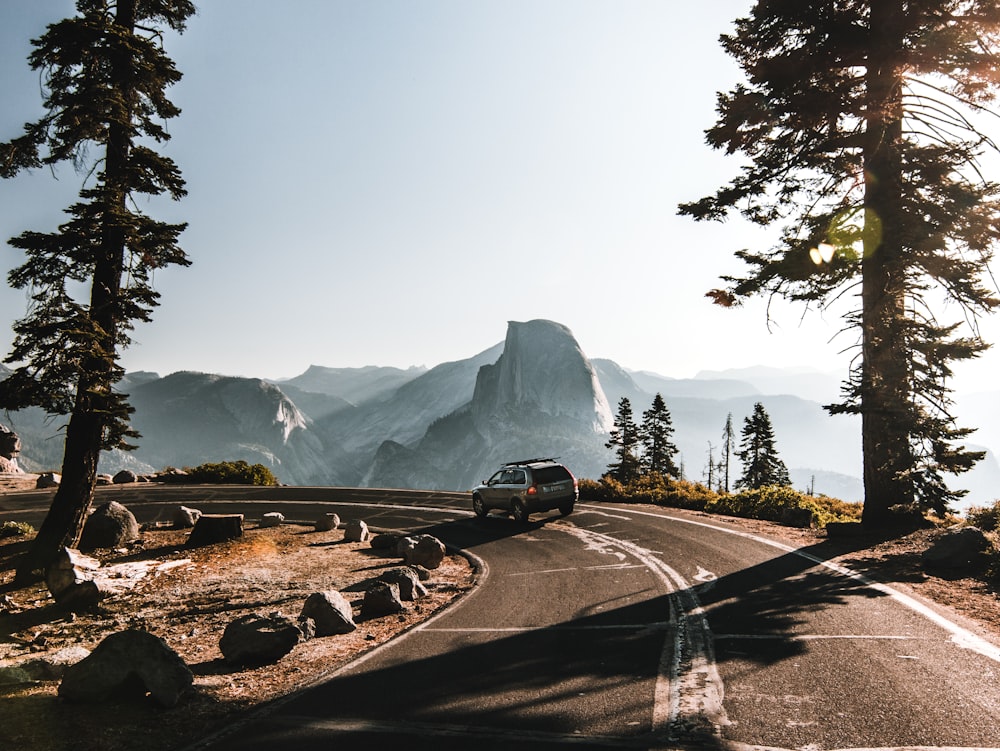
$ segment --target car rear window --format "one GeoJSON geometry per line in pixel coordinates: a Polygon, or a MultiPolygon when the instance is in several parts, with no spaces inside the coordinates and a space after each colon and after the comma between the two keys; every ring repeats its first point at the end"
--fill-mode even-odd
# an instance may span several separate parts
{"type": "Polygon", "coordinates": [[[533,470],[533,478],[536,484],[546,484],[560,482],[571,478],[571,473],[564,467],[558,466],[538,468],[533,470]]]}

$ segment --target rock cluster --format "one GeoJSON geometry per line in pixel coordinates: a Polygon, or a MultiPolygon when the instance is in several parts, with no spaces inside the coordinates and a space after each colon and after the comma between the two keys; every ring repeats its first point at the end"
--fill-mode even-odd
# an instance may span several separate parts
{"type": "MultiPolygon", "coordinates": [[[[158,637],[141,630],[131,629],[110,634],[88,655],[85,650],[49,667],[25,663],[0,672],[0,683],[33,680],[32,675],[62,678],[58,695],[71,702],[101,702],[128,695],[145,696],[160,706],[171,707],[178,703],[193,684],[193,675],[183,659],[158,637]]],[[[243,614],[226,625],[218,644],[225,661],[236,668],[253,667],[276,662],[292,651],[301,641],[347,634],[357,629],[354,606],[341,591],[329,589],[309,594],[296,617],[279,612],[243,614]]],[[[366,542],[399,557],[404,565],[389,568],[368,582],[358,613],[363,620],[406,613],[408,604],[429,594],[423,581],[441,564],[447,550],[435,536],[382,533],[373,537],[365,521],[353,520],[345,524],[344,542],[366,542]]],[[[99,561],[76,550],[65,549],[57,562],[48,568],[46,581],[56,601],[71,611],[93,606],[106,595],[99,561]]],[[[116,545],[132,541],[133,515],[115,502],[95,511],[93,517],[115,520],[113,533],[101,530],[100,542],[116,545]]],[[[174,528],[192,528],[188,544],[208,518],[210,528],[221,519],[236,520],[241,534],[243,515],[212,515],[181,506],[174,512],[174,528]]],[[[325,514],[316,521],[316,527],[338,529],[341,520],[334,514],[325,514]]],[[[284,516],[275,512],[262,516],[260,527],[284,523],[284,516]]]]}

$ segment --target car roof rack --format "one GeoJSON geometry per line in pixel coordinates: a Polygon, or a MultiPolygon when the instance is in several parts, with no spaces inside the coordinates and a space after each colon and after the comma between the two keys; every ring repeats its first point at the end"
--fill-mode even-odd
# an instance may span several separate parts
{"type": "Polygon", "coordinates": [[[524,465],[542,462],[555,462],[559,457],[543,457],[541,458],[532,458],[532,459],[507,462],[501,466],[513,466],[524,465]]]}

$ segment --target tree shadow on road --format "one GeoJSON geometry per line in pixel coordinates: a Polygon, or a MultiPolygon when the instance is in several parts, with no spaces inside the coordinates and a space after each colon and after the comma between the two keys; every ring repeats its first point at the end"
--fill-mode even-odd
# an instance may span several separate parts
{"type": "MultiPolygon", "coordinates": [[[[476,737],[477,749],[510,748],[513,741],[522,750],[556,748],[575,735],[596,740],[587,748],[601,748],[600,736],[607,735],[609,749],[681,741],[685,747],[722,748],[723,743],[706,728],[703,718],[678,716],[670,726],[654,727],[650,703],[666,670],[673,677],[685,670],[678,630],[681,620],[694,629],[703,617],[715,635],[762,637],[741,643],[739,652],[715,649],[719,661],[737,659],[763,665],[796,658],[809,649],[808,641],[797,639],[815,612],[840,606],[855,598],[882,598],[885,594],[819,563],[845,553],[845,544],[825,542],[786,553],[705,584],[594,612],[542,628],[517,628],[517,624],[494,623],[488,628],[453,632],[432,623],[416,636],[422,646],[414,651],[384,650],[379,656],[290,701],[281,711],[297,718],[363,718],[372,722],[399,723],[428,727],[496,729],[496,736],[476,737]],[[603,697],[597,706],[585,700],[594,695],[603,697]],[[664,666],[675,662],[678,667],[671,673],[664,666]]],[[[447,543],[469,548],[545,526],[546,519],[525,527],[500,518],[451,521],[422,528],[414,533],[433,534],[447,543]]],[[[255,730],[256,741],[268,737],[255,730]]]]}

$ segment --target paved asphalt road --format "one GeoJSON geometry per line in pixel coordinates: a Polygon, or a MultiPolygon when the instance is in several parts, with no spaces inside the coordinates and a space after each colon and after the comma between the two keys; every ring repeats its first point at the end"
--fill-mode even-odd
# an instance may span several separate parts
{"type": "MultiPolygon", "coordinates": [[[[878,748],[1000,748],[1000,649],[904,594],[827,565],[822,544],[800,551],[741,531],[713,518],[647,506],[583,504],[568,518],[539,513],[526,528],[506,518],[473,519],[465,494],[313,488],[131,488],[107,488],[101,499],[115,496],[144,520],[163,512],[158,504],[179,502],[210,510],[239,509],[250,518],[278,509],[289,519],[309,520],[332,508],[344,519],[363,518],[373,527],[432,534],[475,557],[485,569],[481,585],[459,603],[414,630],[335,673],[331,679],[193,747],[205,751],[354,748],[459,749],[637,749],[761,747],[804,750],[878,748]]],[[[35,494],[0,495],[0,511],[27,519],[38,509],[35,494]]]]}

